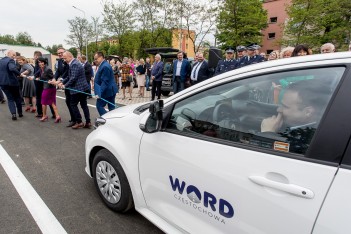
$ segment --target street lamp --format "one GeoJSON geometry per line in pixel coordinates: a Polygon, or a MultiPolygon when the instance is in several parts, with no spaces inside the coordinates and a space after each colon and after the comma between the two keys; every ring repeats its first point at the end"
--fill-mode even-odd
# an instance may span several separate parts
{"type": "MultiPolygon", "coordinates": [[[[85,11],[81,9],[76,7],[77,6],[71,6],[77,10],[82,12],[84,16],[84,20],[85,18],[87,22],[88,22],[86,18],[86,16],[85,11]]],[[[88,61],[88,36],[86,36],[86,58],[88,61]]]]}

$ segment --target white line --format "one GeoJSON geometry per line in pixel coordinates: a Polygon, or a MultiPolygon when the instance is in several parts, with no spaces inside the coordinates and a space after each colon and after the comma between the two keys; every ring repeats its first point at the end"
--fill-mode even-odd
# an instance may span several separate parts
{"type": "MultiPolygon", "coordinates": [[[[58,98],[65,100],[66,98],[59,96],[55,96],[58,98]]],[[[96,106],[90,104],[86,104],[91,107],[96,108],[96,106]]],[[[106,112],[107,111],[109,110],[105,108],[106,112]]]]}
{"type": "Polygon", "coordinates": [[[45,234],[50,233],[60,234],[67,233],[65,230],[50,210],[31,185],[5,150],[0,144],[0,163],[4,169],[14,186],[30,212],[41,231],[45,234]]]}

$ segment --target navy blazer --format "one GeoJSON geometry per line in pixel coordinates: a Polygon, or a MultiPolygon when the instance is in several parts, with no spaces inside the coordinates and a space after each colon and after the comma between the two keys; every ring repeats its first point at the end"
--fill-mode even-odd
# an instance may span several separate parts
{"type": "MultiPolygon", "coordinates": [[[[182,82],[185,82],[186,78],[190,76],[191,68],[189,60],[183,59],[180,72],[180,77],[182,82]]],[[[175,80],[176,73],[177,67],[178,59],[173,62],[173,83],[175,80]]]]}
{"type": "Polygon", "coordinates": [[[155,76],[155,81],[162,81],[163,69],[164,65],[163,62],[159,61],[158,63],[155,62],[152,68],[151,72],[151,76],[155,76]]]}
{"type": "Polygon", "coordinates": [[[5,58],[0,59],[0,85],[17,86],[19,86],[19,83],[17,77],[18,75],[19,77],[20,73],[16,67],[15,61],[12,59],[8,57],[3,57],[5,58]]]}
{"type": "Polygon", "coordinates": [[[209,78],[210,73],[208,65],[208,62],[205,60],[204,60],[201,65],[200,68],[197,68],[197,66],[198,62],[194,64],[193,69],[198,69],[197,82],[200,82],[205,80],[209,78]]]}
{"type": "Polygon", "coordinates": [[[55,78],[56,80],[61,77],[62,78],[64,79],[67,78],[68,74],[69,66],[63,59],[58,59],[57,64],[57,68],[55,74],[55,78]]]}
{"type": "Polygon", "coordinates": [[[97,90],[96,90],[95,94],[102,98],[108,98],[114,96],[118,92],[118,88],[116,82],[114,78],[114,73],[112,68],[110,64],[105,60],[99,65],[96,75],[95,74],[94,85],[97,87],[101,87],[97,90]]]}
{"type": "Polygon", "coordinates": [[[83,67],[84,67],[85,72],[85,76],[88,83],[90,84],[90,81],[93,76],[93,74],[92,65],[87,61],[86,61],[83,67]]]}
{"type": "Polygon", "coordinates": [[[82,65],[77,59],[73,59],[73,60],[69,66],[68,77],[63,80],[62,83],[66,86],[64,87],[70,88],[70,92],[72,95],[75,94],[79,93],[79,91],[84,92],[89,92],[89,86],[86,80],[83,66],[82,65]]]}

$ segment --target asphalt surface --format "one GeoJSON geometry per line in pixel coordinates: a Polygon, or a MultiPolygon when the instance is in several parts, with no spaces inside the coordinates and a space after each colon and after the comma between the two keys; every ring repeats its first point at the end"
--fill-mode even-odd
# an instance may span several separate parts
{"type": "MultiPolygon", "coordinates": [[[[31,113],[24,112],[24,117],[12,122],[7,104],[0,104],[0,143],[60,223],[68,233],[162,233],[159,229],[135,211],[124,214],[115,213],[107,208],[102,202],[96,190],[92,179],[84,171],[85,163],[84,146],[86,136],[93,130],[85,129],[74,130],[66,127],[69,119],[69,115],[63,99],[57,98],[57,105],[63,122],[55,124],[53,118],[46,122],[41,122],[31,113]]],[[[41,233],[40,229],[2,167],[0,165],[0,233],[41,233]]],[[[89,107],[92,121],[98,116],[97,109],[89,107]]],[[[89,99],[90,104],[95,105],[95,99],[89,99]]],[[[63,97],[62,93],[57,94],[63,97]]],[[[50,109],[48,113],[51,116],[50,109]]]]}

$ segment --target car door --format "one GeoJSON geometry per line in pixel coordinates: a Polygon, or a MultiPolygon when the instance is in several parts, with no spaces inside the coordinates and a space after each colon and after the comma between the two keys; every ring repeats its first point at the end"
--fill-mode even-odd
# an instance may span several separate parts
{"type": "MultiPolygon", "coordinates": [[[[228,81],[194,93],[185,97],[166,107],[167,116],[164,131],[143,135],[140,146],[140,181],[148,208],[183,231],[191,233],[310,233],[319,210],[336,173],[341,151],[339,145],[346,144],[344,135],[340,134],[344,130],[341,122],[327,122],[332,103],[338,100],[335,95],[346,68],[342,66],[336,67],[287,70],[271,73],[252,75],[239,80],[228,81]],[[277,116],[277,108],[288,103],[282,103],[292,85],[310,88],[310,96],[317,97],[315,107],[316,112],[310,111],[310,105],[299,105],[306,115],[319,113],[313,122],[296,126],[289,126],[290,134],[274,134],[270,132],[266,134],[261,131],[262,121],[277,116]],[[327,148],[320,144],[321,140],[328,142],[327,148]],[[322,131],[328,131],[328,135],[320,136],[322,131]],[[318,88],[321,84],[325,88],[325,92],[318,88]],[[284,86],[288,81],[289,87],[284,86]]],[[[291,115],[297,115],[295,110],[291,115]]]]}

